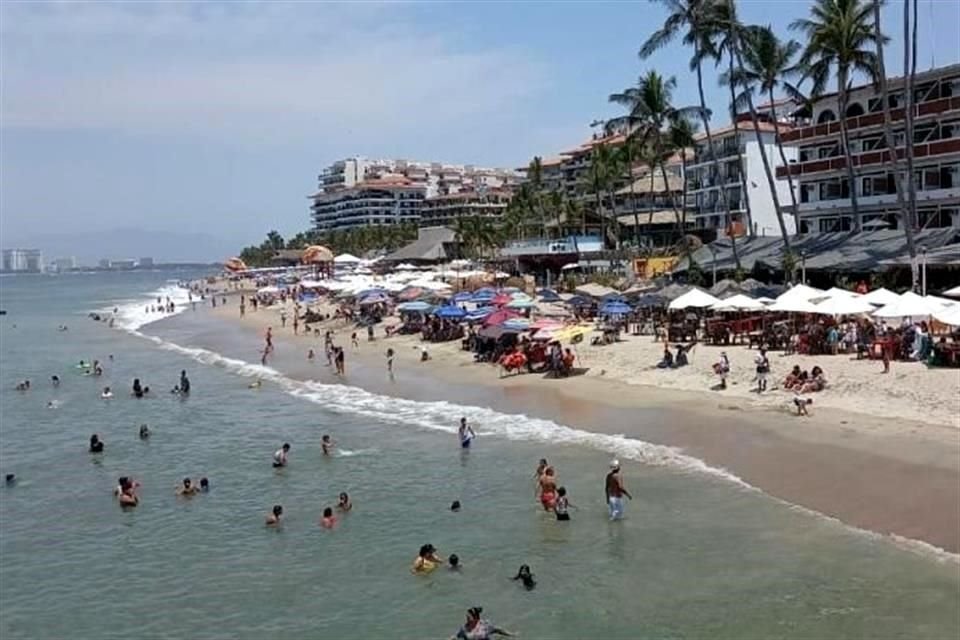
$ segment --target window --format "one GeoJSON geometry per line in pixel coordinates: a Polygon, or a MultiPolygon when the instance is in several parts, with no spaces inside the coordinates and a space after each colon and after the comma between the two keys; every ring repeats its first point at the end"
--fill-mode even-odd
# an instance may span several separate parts
{"type": "Polygon", "coordinates": [[[885,195],[896,192],[890,189],[893,179],[892,175],[881,175],[877,176],[869,176],[861,179],[862,188],[861,192],[863,196],[868,196],[885,195]]]}
{"type": "Polygon", "coordinates": [[[839,218],[835,217],[829,218],[820,218],[818,221],[818,230],[821,232],[830,232],[838,230],[837,228],[839,225],[839,218]]]}
{"type": "Polygon", "coordinates": [[[852,103],[847,107],[846,112],[846,118],[856,117],[865,114],[863,107],[858,103],[852,103]]]}
{"type": "Polygon", "coordinates": [[[800,188],[800,203],[809,203],[811,200],[811,186],[807,184],[802,184],[800,188]]]}
{"type": "Polygon", "coordinates": [[[953,163],[955,164],[944,165],[941,167],[940,174],[940,184],[941,188],[955,188],[960,187],[960,163],[953,163]]]}
{"type": "Polygon", "coordinates": [[[822,111],[817,120],[818,124],[823,123],[831,122],[836,120],[836,116],[832,110],[827,109],[827,110],[822,111]]]}
{"type": "Polygon", "coordinates": [[[840,155],[840,149],[839,144],[835,144],[831,146],[820,147],[818,150],[818,158],[821,159],[836,157],[840,155]]]}
{"type": "Polygon", "coordinates": [[[915,179],[918,190],[935,190],[941,188],[941,170],[937,167],[926,167],[915,172],[915,179]]]}
{"type": "Polygon", "coordinates": [[[846,180],[836,179],[819,183],[819,200],[823,201],[849,198],[849,189],[846,180]]]}

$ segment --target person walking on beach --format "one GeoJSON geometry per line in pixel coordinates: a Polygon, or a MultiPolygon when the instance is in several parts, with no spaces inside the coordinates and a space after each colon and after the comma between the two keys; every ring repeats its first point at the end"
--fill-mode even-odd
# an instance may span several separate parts
{"type": "Polygon", "coordinates": [[[359,347],[358,332],[354,331],[351,336],[351,344],[353,349],[358,349],[359,347]]]}
{"type": "Polygon", "coordinates": [[[392,348],[388,348],[386,352],[386,360],[387,370],[392,378],[393,373],[394,351],[392,348]]]}
{"type": "Polygon", "coordinates": [[[299,327],[299,317],[295,306],[293,318],[293,331],[294,335],[298,335],[299,327]]]}
{"type": "Polygon", "coordinates": [[[312,363],[314,361],[315,357],[315,353],[313,349],[314,348],[309,348],[308,351],[307,356],[307,360],[312,363]]]}
{"type": "Polygon", "coordinates": [[[336,373],[341,376],[345,376],[345,353],[343,347],[335,347],[334,361],[335,363],[336,373]]]}
{"type": "Polygon", "coordinates": [[[460,443],[462,449],[469,449],[476,434],[473,430],[467,423],[467,419],[463,416],[460,421],[460,425],[458,429],[458,434],[460,443]]]}
{"type": "Polygon", "coordinates": [[[767,389],[767,375],[770,370],[769,360],[766,354],[766,349],[761,347],[754,359],[756,367],[756,373],[758,386],[757,389],[757,394],[761,393],[767,389]]]}
{"type": "Polygon", "coordinates": [[[606,476],[605,487],[605,493],[608,505],[610,521],[622,519],[623,515],[623,497],[625,496],[632,501],[632,496],[626,488],[623,481],[621,474],[620,464],[618,460],[613,460],[610,464],[610,470],[606,476]]]}
{"type": "Polygon", "coordinates": [[[282,328],[285,328],[287,319],[287,312],[284,308],[280,313],[281,325],[282,328]]]}
{"type": "Polygon", "coordinates": [[[241,319],[245,317],[246,304],[245,301],[245,296],[242,295],[241,298],[239,307],[240,315],[241,319]]]}

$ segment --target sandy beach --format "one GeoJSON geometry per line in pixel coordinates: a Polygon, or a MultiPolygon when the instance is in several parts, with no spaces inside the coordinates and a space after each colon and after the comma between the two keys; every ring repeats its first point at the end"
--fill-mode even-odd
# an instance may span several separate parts
{"type": "MultiPolygon", "coordinates": [[[[338,319],[311,328],[335,331],[335,342],[348,348],[348,380],[377,392],[417,399],[437,399],[436,385],[442,385],[443,393],[481,394],[495,409],[520,411],[591,431],[623,435],[673,447],[731,473],[772,496],[870,531],[923,541],[955,554],[960,552],[960,428],[957,404],[960,400],[960,374],[955,370],[929,370],[916,363],[894,363],[892,373],[883,375],[877,361],[856,361],[847,356],[773,357],[772,388],[795,362],[805,368],[820,365],[827,373],[829,387],[816,395],[809,419],[793,416],[792,394],[772,389],[759,398],[752,390],[752,352],[744,347],[726,347],[733,368],[726,392],[710,390],[717,381],[710,368],[722,349],[700,345],[693,350],[690,367],[666,371],[652,368],[663,348],[649,336],[627,336],[623,342],[606,346],[578,345],[579,364],[587,373],[564,379],[549,379],[535,373],[502,377],[496,366],[472,363],[472,355],[461,350],[459,341],[428,345],[431,361],[421,364],[419,335],[384,338],[380,328],[374,344],[360,331],[360,349],[350,349],[351,326],[338,319]],[[396,377],[390,382],[383,374],[385,349],[394,348],[396,377]],[[639,422],[631,416],[631,409],[655,410],[658,419],[639,422]]],[[[212,311],[218,317],[241,324],[261,335],[271,325],[278,345],[294,339],[290,322],[282,329],[279,305],[248,313],[241,321],[235,300],[212,311]]],[[[305,354],[312,346],[323,361],[322,339],[311,334],[296,337],[305,354]]]]}

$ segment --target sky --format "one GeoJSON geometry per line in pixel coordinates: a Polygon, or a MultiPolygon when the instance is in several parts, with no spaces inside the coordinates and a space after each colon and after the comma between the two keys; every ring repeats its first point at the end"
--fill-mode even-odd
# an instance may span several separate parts
{"type": "MultiPolygon", "coordinates": [[[[318,172],[335,159],[358,155],[512,167],[525,166],[533,155],[551,156],[588,138],[592,120],[617,115],[606,96],[629,86],[648,68],[677,77],[676,105],[696,103],[696,82],[688,68],[689,52],[676,42],[643,61],[636,55],[644,39],[664,21],[665,9],[651,2],[474,2],[470,3],[172,2],[4,2],[0,3],[0,245],[29,246],[92,259],[142,253],[163,260],[216,260],[261,240],[270,228],[289,236],[309,227],[309,194],[316,191],[318,172]]],[[[920,0],[918,69],[960,62],[960,0],[920,0]]],[[[740,0],[743,22],[772,25],[781,37],[789,37],[788,23],[809,13],[809,0],[740,0]]],[[[888,72],[902,73],[902,1],[884,8],[888,72]]],[[[710,68],[704,82],[717,124],[721,124],[727,96],[710,68]]]]}

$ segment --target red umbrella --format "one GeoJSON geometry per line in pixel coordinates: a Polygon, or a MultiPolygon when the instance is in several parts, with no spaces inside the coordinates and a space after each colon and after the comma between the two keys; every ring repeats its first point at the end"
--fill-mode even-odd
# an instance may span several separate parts
{"type": "Polygon", "coordinates": [[[508,320],[519,316],[519,314],[509,310],[501,309],[494,312],[485,318],[483,322],[483,327],[499,326],[508,320]]]}
{"type": "Polygon", "coordinates": [[[415,300],[419,298],[423,295],[424,291],[422,288],[416,287],[409,287],[402,290],[398,296],[397,296],[399,300],[404,301],[410,301],[415,300]]]}
{"type": "Polygon", "coordinates": [[[505,305],[511,302],[514,299],[508,294],[504,293],[500,293],[492,299],[491,303],[494,305],[499,306],[505,305]]]}

